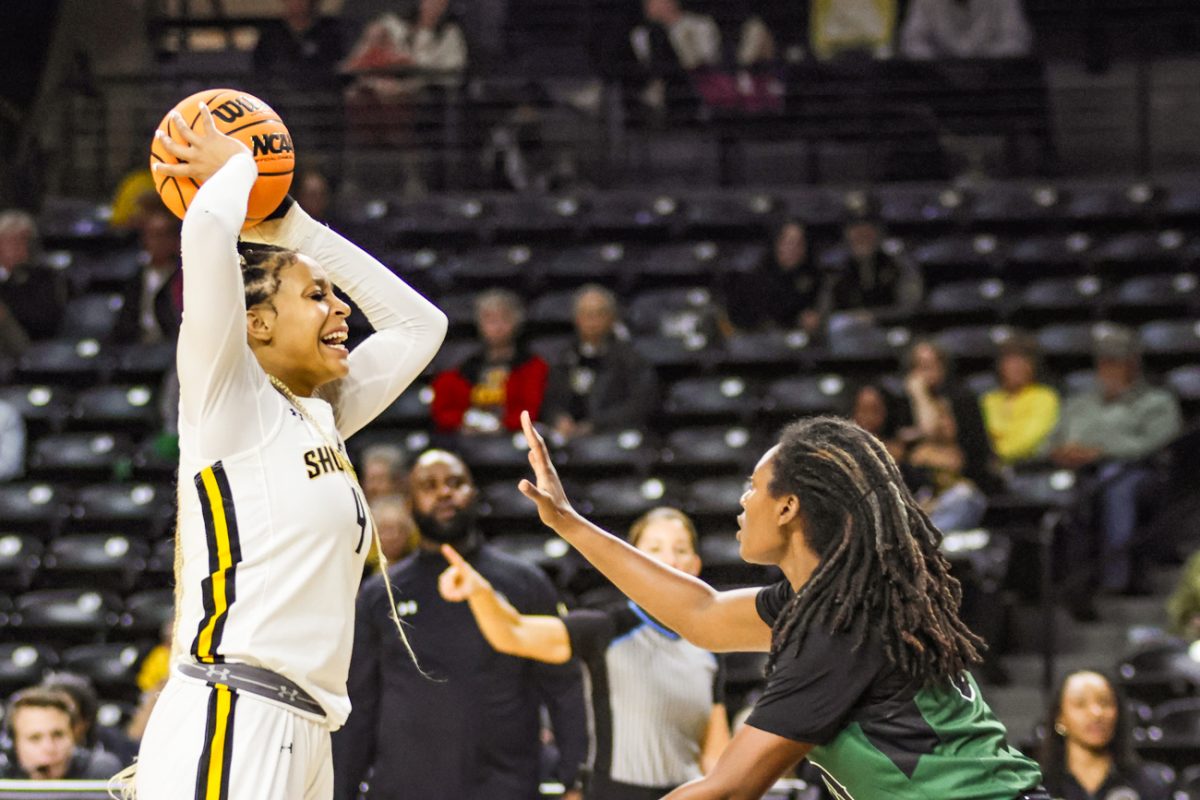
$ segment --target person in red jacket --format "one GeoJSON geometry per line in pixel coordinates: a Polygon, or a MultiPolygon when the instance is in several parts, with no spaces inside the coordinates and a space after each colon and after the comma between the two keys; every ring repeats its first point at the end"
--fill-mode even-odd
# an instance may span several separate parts
{"type": "Polygon", "coordinates": [[[431,405],[431,415],[438,430],[444,432],[491,433],[503,430],[516,431],[521,429],[520,413],[527,410],[533,420],[538,418],[546,387],[549,368],[545,360],[527,349],[520,334],[524,319],[524,308],[519,296],[507,290],[494,289],[482,293],[475,302],[476,322],[481,342],[480,348],[456,367],[439,373],[431,383],[434,395],[431,405]]]}

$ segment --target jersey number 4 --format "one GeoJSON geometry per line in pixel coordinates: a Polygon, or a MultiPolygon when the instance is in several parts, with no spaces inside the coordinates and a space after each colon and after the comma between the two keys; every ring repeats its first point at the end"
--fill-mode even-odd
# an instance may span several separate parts
{"type": "Polygon", "coordinates": [[[360,536],[355,551],[356,554],[361,553],[365,541],[365,537],[367,526],[367,518],[364,504],[357,488],[351,487],[351,491],[355,504],[356,520],[360,529],[360,536]]]}

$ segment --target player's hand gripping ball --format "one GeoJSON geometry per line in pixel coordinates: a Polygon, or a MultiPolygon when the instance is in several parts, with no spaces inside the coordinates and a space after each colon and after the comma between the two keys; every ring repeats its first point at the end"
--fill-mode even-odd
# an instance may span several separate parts
{"type": "MultiPolygon", "coordinates": [[[[294,150],[290,134],[278,114],[263,101],[247,93],[232,89],[209,89],[195,94],[181,101],[163,119],[158,128],[171,140],[181,146],[189,145],[174,116],[176,111],[195,134],[204,136],[200,105],[205,104],[210,111],[216,130],[244,143],[257,162],[259,175],[249,196],[245,228],[252,227],[276,209],[284,199],[290,187],[294,169],[294,150]]],[[[202,182],[192,177],[176,177],[154,172],[156,188],[165,205],[181,220],[202,182]]],[[[156,163],[176,164],[180,161],[156,137],[152,143],[150,160],[152,172],[156,163]]]]}

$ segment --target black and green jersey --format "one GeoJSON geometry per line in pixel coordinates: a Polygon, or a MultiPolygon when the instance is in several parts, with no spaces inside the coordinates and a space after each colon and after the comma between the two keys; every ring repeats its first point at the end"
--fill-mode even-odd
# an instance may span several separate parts
{"type": "MultiPolygon", "coordinates": [[[[750,726],[814,746],[807,758],[824,772],[829,789],[838,800],[1011,800],[1040,784],[1039,766],[1007,744],[1005,728],[992,714],[970,674],[941,686],[916,686],[887,660],[882,643],[870,636],[857,650],[851,635],[809,630],[798,649],[794,644],[780,656],[764,692],[747,721],[750,726]]],[[[789,583],[783,581],[758,593],[758,614],[771,625],[794,594],[789,583]]]]}

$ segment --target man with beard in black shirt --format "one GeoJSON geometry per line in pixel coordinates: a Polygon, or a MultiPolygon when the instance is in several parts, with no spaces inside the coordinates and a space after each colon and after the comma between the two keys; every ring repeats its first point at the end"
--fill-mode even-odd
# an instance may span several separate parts
{"type": "Polygon", "coordinates": [[[354,800],[363,780],[369,781],[369,798],[389,800],[528,800],[538,796],[540,743],[539,708],[547,707],[560,753],[557,778],[571,788],[587,751],[586,711],[578,664],[551,665],[499,654],[485,640],[467,606],[442,600],[436,584],[446,565],[439,546],[451,544],[523,614],[556,614],[557,598],[551,583],[537,568],[513,558],[485,543],[476,526],[477,492],[468,468],[456,455],[433,449],[418,457],[409,479],[411,510],[422,537],[420,549],[389,569],[399,616],[403,619],[423,676],[406,653],[384,606],[388,601],[380,575],[364,583],[357,602],[355,639],[348,683],[353,710],[345,727],[333,736],[336,799],[354,800]]]}

